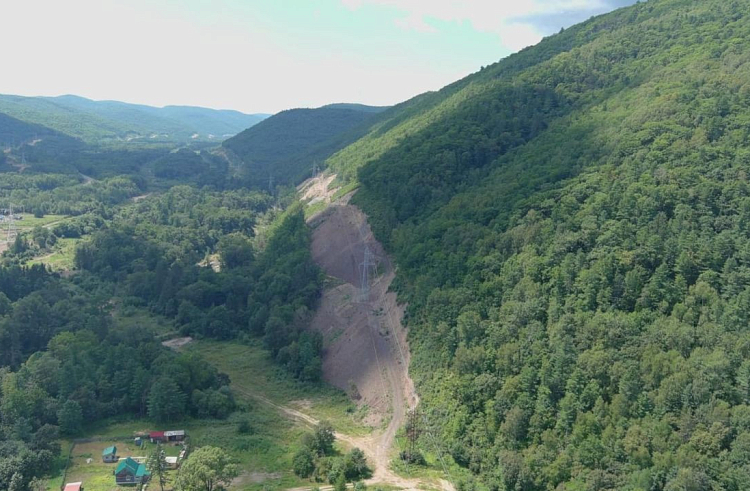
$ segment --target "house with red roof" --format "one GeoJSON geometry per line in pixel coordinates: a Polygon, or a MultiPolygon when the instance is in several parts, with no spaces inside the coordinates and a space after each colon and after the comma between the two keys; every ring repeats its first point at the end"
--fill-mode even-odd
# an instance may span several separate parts
{"type": "Polygon", "coordinates": [[[149,433],[149,438],[152,444],[153,443],[157,443],[164,442],[166,441],[165,432],[163,431],[154,431],[149,433]]]}

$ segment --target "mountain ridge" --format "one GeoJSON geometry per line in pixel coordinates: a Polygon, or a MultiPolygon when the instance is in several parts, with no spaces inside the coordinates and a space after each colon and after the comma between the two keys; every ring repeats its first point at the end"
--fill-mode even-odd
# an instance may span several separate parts
{"type": "Polygon", "coordinates": [[[425,416],[447,459],[467,488],[541,490],[623,489],[627,490],[746,489],[750,483],[746,441],[750,441],[750,367],[747,332],[750,263],[747,259],[750,152],[747,122],[750,118],[750,18],[743,2],[653,0],[590,19],[450,85],[391,110],[365,136],[329,157],[325,165],[345,183],[360,186],[352,201],[366,212],[374,231],[399,266],[394,288],[408,307],[406,318],[412,355],[410,372],[418,386],[425,416]]]}
{"type": "Polygon", "coordinates": [[[85,140],[89,143],[127,141],[189,141],[193,140],[220,141],[228,134],[235,134],[265,119],[265,114],[245,114],[238,111],[209,109],[191,106],[167,106],[160,108],[117,101],[97,101],[73,95],[50,97],[32,97],[0,94],[0,111],[20,120],[49,127],[61,133],[85,140]]]}
{"type": "Polygon", "coordinates": [[[244,164],[242,169],[246,181],[254,186],[265,186],[271,176],[277,184],[294,185],[310,175],[316,163],[320,168],[323,161],[334,152],[354,141],[367,131],[370,125],[380,117],[388,109],[357,104],[333,104],[317,108],[302,108],[285,110],[223,142],[223,148],[231,150],[244,164]]]}

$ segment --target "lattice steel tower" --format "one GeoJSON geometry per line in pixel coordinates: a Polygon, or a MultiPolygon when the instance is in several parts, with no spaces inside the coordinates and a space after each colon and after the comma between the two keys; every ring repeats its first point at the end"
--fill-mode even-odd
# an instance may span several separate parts
{"type": "Polygon", "coordinates": [[[417,447],[417,443],[421,432],[420,425],[421,419],[417,407],[409,411],[407,417],[406,432],[408,449],[407,448],[404,460],[408,463],[414,462],[419,452],[417,447]]]}
{"type": "Polygon", "coordinates": [[[360,265],[360,301],[367,301],[370,293],[370,280],[376,276],[377,276],[377,262],[375,261],[375,257],[367,245],[365,245],[364,254],[364,261],[360,265]]]}
{"type": "Polygon", "coordinates": [[[17,229],[15,223],[13,212],[13,205],[11,204],[9,208],[9,215],[7,215],[6,220],[7,224],[6,229],[6,241],[9,246],[13,241],[17,235],[17,229]]]}

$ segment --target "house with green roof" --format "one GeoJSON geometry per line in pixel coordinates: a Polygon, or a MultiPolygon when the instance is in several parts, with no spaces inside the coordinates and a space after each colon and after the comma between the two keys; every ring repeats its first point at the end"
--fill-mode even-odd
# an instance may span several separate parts
{"type": "Polygon", "coordinates": [[[117,485],[135,485],[147,482],[150,477],[150,473],[146,468],[145,464],[140,463],[129,457],[120,461],[114,473],[115,475],[115,481],[117,485]]]}
{"type": "Polygon", "coordinates": [[[102,453],[102,458],[103,462],[108,463],[112,463],[117,462],[117,450],[116,446],[111,446],[104,449],[102,453]]]}

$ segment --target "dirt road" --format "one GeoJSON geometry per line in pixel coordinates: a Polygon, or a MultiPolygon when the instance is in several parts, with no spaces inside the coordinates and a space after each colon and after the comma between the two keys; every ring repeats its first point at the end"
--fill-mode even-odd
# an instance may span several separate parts
{"type": "MultiPolygon", "coordinates": [[[[365,482],[369,485],[388,485],[408,490],[436,488],[445,491],[455,491],[452,485],[446,481],[434,482],[429,482],[417,479],[409,479],[398,476],[389,470],[386,465],[379,465],[376,460],[379,453],[382,437],[378,435],[359,437],[352,436],[339,432],[335,432],[336,439],[346,443],[349,447],[362,449],[374,470],[373,476],[365,482]]],[[[318,424],[318,420],[298,410],[278,404],[263,396],[245,387],[232,382],[232,388],[237,392],[275,409],[280,413],[290,418],[301,422],[311,428],[318,424]]],[[[306,491],[312,487],[291,488],[289,491],[306,491]]],[[[334,488],[331,486],[322,486],[321,491],[334,488]]]]}

